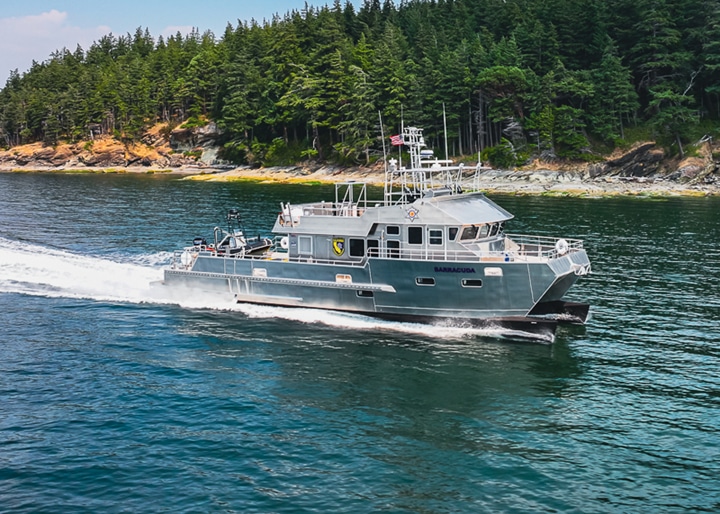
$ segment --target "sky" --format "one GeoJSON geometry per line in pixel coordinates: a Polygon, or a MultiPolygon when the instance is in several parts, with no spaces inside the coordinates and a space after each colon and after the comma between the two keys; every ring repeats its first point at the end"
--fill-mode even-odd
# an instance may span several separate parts
{"type": "MultiPolygon", "coordinates": [[[[78,45],[87,50],[93,42],[111,32],[115,35],[133,34],[138,27],[148,28],[153,37],[172,35],[179,31],[187,34],[195,26],[201,33],[211,29],[219,38],[229,22],[237,26],[238,21],[271,19],[275,13],[283,14],[292,10],[302,10],[307,0],[175,0],[171,1],[135,0],[108,1],[104,0],[0,0],[0,89],[4,87],[11,70],[17,69],[21,73],[27,71],[34,60],[41,62],[47,60],[52,52],[64,48],[74,51],[78,45]]],[[[333,0],[308,0],[307,4],[317,6],[332,5],[333,0]]],[[[361,0],[352,0],[356,8],[363,4],[361,0]]]]}

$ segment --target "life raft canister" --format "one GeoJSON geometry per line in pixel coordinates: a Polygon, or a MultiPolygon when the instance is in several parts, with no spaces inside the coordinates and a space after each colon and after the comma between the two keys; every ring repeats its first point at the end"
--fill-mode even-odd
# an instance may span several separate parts
{"type": "Polygon", "coordinates": [[[555,247],[555,249],[559,256],[560,255],[564,255],[568,252],[569,248],[568,242],[564,239],[560,239],[556,242],[555,247]]]}

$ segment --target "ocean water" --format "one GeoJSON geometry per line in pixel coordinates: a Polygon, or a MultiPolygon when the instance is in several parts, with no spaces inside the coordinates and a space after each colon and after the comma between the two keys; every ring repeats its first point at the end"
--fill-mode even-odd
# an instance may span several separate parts
{"type": "Polygon", "coordinates": [[[282,201],[331,200],[334,190],[326,186],[194,183],[167,176],[0,174],[0,512],[420,512],[719,512],[720,506],[720,202],[717,198],[593,199],[500,196],[493,198],[516,215],[510,231],[584,238],[594,272],[571,291],[571,299],[591,302],[591,318],[585,327],[562,327],[553,345],[512,342],[483,331],[384,322],[356,316],[307,310],[233,305],[214,297],[172,297],[152,287],[175,249],[211,232],[229,206],[241,209],[250,233],[267,233],[282,201]]]}

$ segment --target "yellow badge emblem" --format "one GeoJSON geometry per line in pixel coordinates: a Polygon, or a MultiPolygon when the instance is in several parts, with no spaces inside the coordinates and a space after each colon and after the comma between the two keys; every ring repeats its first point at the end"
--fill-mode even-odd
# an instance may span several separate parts
{"type": "Polygon", "coordinates": [[[344,254],[345,250],[345,238],[333,238],[332,243],[333,250],[336,255],[340,256],[344,254]]]}

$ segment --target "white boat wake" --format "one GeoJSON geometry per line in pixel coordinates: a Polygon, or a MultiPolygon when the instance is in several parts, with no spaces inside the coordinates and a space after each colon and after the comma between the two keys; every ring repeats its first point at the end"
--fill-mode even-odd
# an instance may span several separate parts
{"type": "Polygon", "coordinates": [[[163,266],[168,264],[171,254],[167,252],[135,256],[107,257],[80,254],[30,243],[10,240],[0,237],[0,294],[11,293],[57,298],[73,298],[104,302],[177,305],[184,308],[230,311],[237,311],[250,318],[284,319],[308,324],[317,323],[344,329],[389,331],[421,335],[429,338],[458,340],[479,337],[499,337],[503,335],[502,329],[429,325],[381,320],[361,315],[314,309],[267,306],[235,303],[230,293],[227,297],[196,291],[179,293],[171,289],[153,285],[163,279],[163,266]]]}

